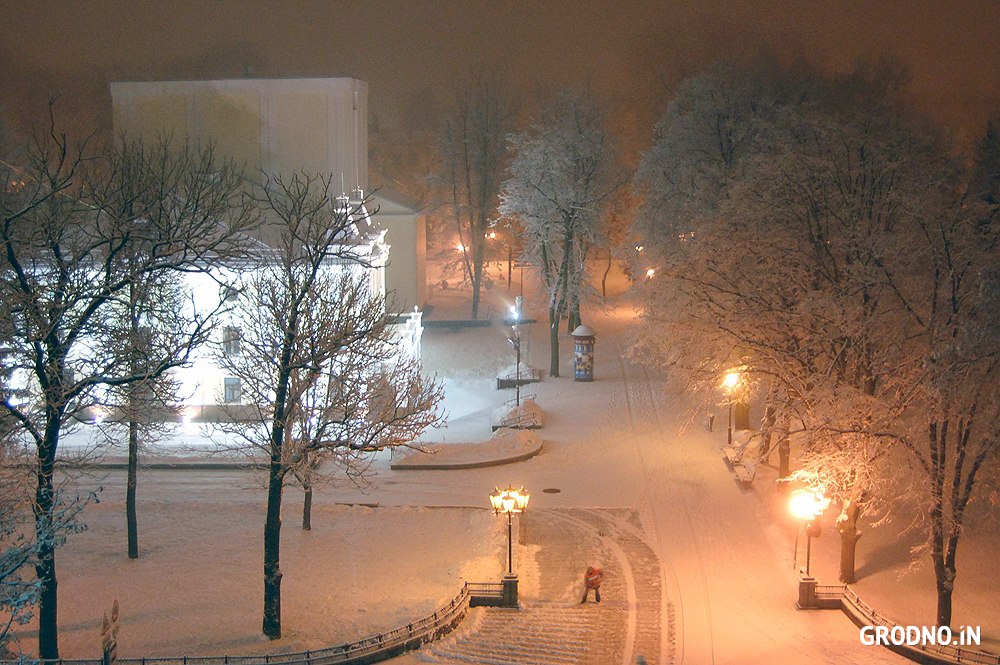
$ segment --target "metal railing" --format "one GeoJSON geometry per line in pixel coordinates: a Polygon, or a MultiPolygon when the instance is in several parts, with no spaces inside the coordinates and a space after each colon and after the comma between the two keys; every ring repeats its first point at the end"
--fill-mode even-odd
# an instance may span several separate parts
{"type": "MultiPolygon", "coordinates": [[[[116,663],[122,665],[360,665],[378,662],[416,648],[448,633],[461,621],[468,609],[472,589],[496,586],[489,583],[467,583],[453,599],[431,615],[392,630],[357,641],[323,649],[283,654],[271,654],[244,656],[164,657],[140,658],[117,658],[116,663]]],[[[30,663],[41,663],[45,665],[102,665],[102,659],[0,660],[0,665],[26,665],[30,663]]]]}
{"type": "Polygon", "coordinates": [[[530,400],[534,401],[538,396],[534,393],[522,393],[519,398],[512,398],[505,401],[503,403],[504,406],[515,406],[518,401],[523,402],[530,400]]]}
{"type": "MultiPolygon", "coordinates": [[[[1000,665],[1000,655],[975,649],[953,645],[945,645],[921,644],[919,645],[907,645],[908,648],[933,656],[938,656],[949,659],[953,662],[983,665],[1000,665]]],[[[846,586],[817,586],[817,597],[822,589],[826,593],[833,593],[833,589],[840,589],[842,602],[848,603],[868,622],[874,626],[884,626],[890,629],[900,625],[881,613],[860,599],[854,590],[846,586]]]]}
{"type": "Polygon", "coordinates": [[[537,416],[532,412],[526,412],[507,417],[501,420],[494,428],[530,429],[530,427],[538,424],[537,416]]]}
{"type": "Polygon", "coordinates": [[[481,582],[466,582],[465,586],[470,597],[502,597],[503,593],[503,583],[481,582]]]}
{"type": "Polygon", "coordinates": [[[839,584],[837,585],[816,585],[815,590],[816,596],[818,599],[831,600],[844,597],[846,586],[847,585],[839,584]]]}
{"type": "Polygon", "coordinates": [[[504,593],[504,588],[502,583],[466,583],[469,590],[469,607],[504,607],[506,599],[504,593]]]}

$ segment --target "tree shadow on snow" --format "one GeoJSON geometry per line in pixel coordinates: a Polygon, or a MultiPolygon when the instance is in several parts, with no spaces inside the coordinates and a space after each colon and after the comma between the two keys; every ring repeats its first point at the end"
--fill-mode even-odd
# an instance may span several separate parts
{"type": "Polygon", "coordinates": [[[913,559],[911,550],[923,541],[924,535],[916,531],[897,535],[893,540],[882,540],[874,548],[864,549],[864,538],[859,543],[858,558],[864,562],[856,568],[856,579],[860,581],[877,573],[904,568],[910,564],[913,559]]]}

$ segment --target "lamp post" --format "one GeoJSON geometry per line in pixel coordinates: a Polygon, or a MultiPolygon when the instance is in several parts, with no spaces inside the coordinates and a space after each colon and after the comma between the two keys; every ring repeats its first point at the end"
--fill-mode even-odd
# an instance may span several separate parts
{"type": "Polygon", "coordinates": [[[508,576],[513,578],[512,557],[512,514],[517,513],[522,513],[526,508],[530,496],[523,486],[517,490],[511,486],[503,490],[496,488],[490,495],[490,503],[496,515],[503,514],[507,515],[508,537],[508,576]]]}
{"type": "Polygon", "coordinates": [[[509,308],[513,318],[512,331],[512,336],[507,340],[513,345],[516,354],[515,379],[516,405],[519,409],[520,403],[520,361],[521,357],[520,332],[520,321],[522,313],[523,299],[520,295],[515,298],[515,304],[509,308]]]}
{"type": "Polygon", "coordinates": [[[723,386],[726,390],[728,395],[728,418],[727,441],[727,446],[732,446],[733,428],[733,402],[735,390],[739,383],[741,376],[739,372],[735,371],[731,371],[725,375],[723,382],[723,386]]]}
{"type": "Polygon", "coordinates": [[[815,519],[830,505],[830,499],[826,498],[822,492],[810,488],[794,490],[789,497],[789,510],[795,518],[803,522],[807,540],[806,576],[810,576],[811,538],[820,536],[821,528],[815,519]]]}

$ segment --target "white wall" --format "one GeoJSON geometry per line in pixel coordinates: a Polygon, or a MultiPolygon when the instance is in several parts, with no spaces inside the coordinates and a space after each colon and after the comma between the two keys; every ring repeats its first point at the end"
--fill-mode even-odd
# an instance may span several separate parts
{"type": "Polygon", "coordinates": [[[169,133],[176,138],[215,142],[220,153],[244,163],[250,176],[261,170],[273,175],[305,170],[312,173],[332,174],[338,186],[343,175],[343,191],[350,192],[355,186],[367,191],[367,82],[352,78],[293,78],[289,79],[233,79],[196,81],[111,82],[114,129],[149,140],[169,133]]]}

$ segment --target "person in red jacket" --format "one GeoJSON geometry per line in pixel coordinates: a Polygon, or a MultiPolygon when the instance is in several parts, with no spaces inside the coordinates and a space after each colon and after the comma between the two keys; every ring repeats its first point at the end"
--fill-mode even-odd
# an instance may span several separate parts
{"type": "Polygon", "coordinates": [[[581,604],[586,603],[590,590],[593,589],[595,593],[595,599],[597,603],[601,603],[600,587],[603,577],[603,572],[600,567],[592,566],[588,566],[584,575],[585,589],[584,595],[581,604]]]}

